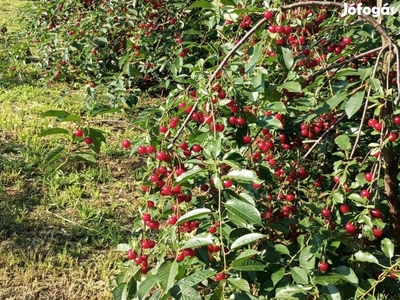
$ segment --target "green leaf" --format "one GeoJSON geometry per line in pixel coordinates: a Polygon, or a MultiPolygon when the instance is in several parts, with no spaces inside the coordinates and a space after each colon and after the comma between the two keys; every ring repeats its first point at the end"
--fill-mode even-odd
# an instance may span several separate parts
{"type": "Polygon", "coordinates": [[[204,175],[204,170],[198,166],[194,166],[192,169],[183,173],[176,178],[176,183],[183,183],[193,178],[198,177],[204,175]]]}
{"type": "Polygon", "coordinates": [[[326,102],[322,102],[320,106],[308,116],[306,120],[308,121],[314,119],[317,115],[322,114],[337,107],[348,95],[346,92],[342,92],[336,94],[329,99],[326,102]]]}
{"type": "Polygon", "coordinates": [[[217,272],[210,270],[202,270],[200,271],[196,271],[188,276],[182,279],[181,282],[189,286],[193,286],[198,284],[203,281],[213,276],[217,272]]]}
{"type": "Polygon", "coordinates": [[[97,165],[98,163],[97,159],[96,158],[93,154],[81,152],[77,152],[75,158],[79,160],[84,161],[91,164],[97,165]]]}
{"type": "Polygon", "coordinates": [[[113,299],[118,300],[123,300],[122,296],[124,292],[126,285],[126,283],[122,283],[120,284],[116,287],[114,288],[113,293],[113,299]]]}
{"type": "Polygon", "coordinates": [[[262,93],[265,91],[265,83],[264,76],[261,72],[252,77],[252,85],[253,89],[254,89],[262,93]]]}
{"type": "Polygon", "coordinates": [[[292,68],[294,61],[293,55],[291,50],[289,48],[285,47],[278,47],[276,55],[277,55],[277,59],[279,63],[284,69],[287,72],[292,68]]]}
{"type": "Polygon", "coordinates": [[[257,176],[254,171],[250,170],[243,169],[241,170],[233,170],[231,171],[227,174],[223,176],[222,177],[223,181],[225,179],[232,179],[238,182],[251,182],[249,183],[256,182],[257,180],[257,176]]]}
{"type": "Polygon", "coordinates": [[[43,161],[43,162],[45,165],[50,163],[54,161],[60,157],[62,153],[65,149],[65,147],[63,146],[57,146],[53,148],[46,154],[46,155],[43,161]]]}
{"type": "Polygon", "coordinates": [[[324,295],[324,299],[331,300],[341,300],[341,296],[339,291],[334,285],[330,284],[327,285],[323,287],[322,286],[322,291],[324,295]]]}
{"type": "Polygon", "coordinates": [[[384,238],[381,242],[381,247],[382,251],[385,255],[387,257],[391,259],[394,255],[394,246],[393,242],[389,239],[388,238],[384,238]]]}
{"type": "Polygon", "coordinates": [[[290,254],[289,250],[286,245],[280,244],[275,244],[274,247],[275,250],[280,253],[285,255],[289,255],[290,254]]]}
{"type": "Polygon", "coordinates": [[[189,7],[192,8],[199,8],[208,9],[212,9],[212,6],[210,2],[202,0],[198,1],[196,1],[189,7]]]}
{"type": "Polygon", "coordinates": [[[165,292],[167,292],[174,286],[175,278],[178,273],[178,263],[174,260],[172,261],[165,261],[159,268],[157,272],[157,275],[158,281],[161,286],[165,292]]]}
{"type": "Polygon", "coordinates": [[[41,117],[66,117],[70,115],[70,113],[66,111],[62,110],[50,110],[41,114],[41,117]]]}
{"type": "Polygon", "coordinates": [[[369,68],[358,68],[357,72],[358,72],[359,75],[361,80],[363,81],[372,74],[373,70],[373,68],[371,67],[369,68]]]}
{"type": "Polygon", "coordinates": [[[309,247],[305,247],[300,253],[299,258],[300,265],[303,270],[307,271],[307,275],[311,270],[313,270],[315,265],[315,261],[316,257],[315,258],[315,253],[311,252],[311,246],[307,246],[309,247]]]}
{"type": "Polygon", "coordinates": [[[281,85],[280,84],[280,88],[285,89],[290,92],[300,92],[302,91],[300,83],[296,82],[286,82],[281,85]]]}
{"type": "Polygon", "coordinates": [[[349,119],[355,114],[358,112],[362,105],[364,99],[365,93],[364,91],[360,91],[355,94],[347,101],[345,109],[347,115],[349,119]]]}
{"type": "Polygon", "coordinates": [[[225,203],[225,205],[226,209],[234,215],[239,217],[248,223],[254,225],[256,224],[262,226],[262,223],[260,213],[255,207],[247,203],[236,201],[238,200],[230,200],[225,203]]]}
{"type": "Polygon", "coordinates": [[[232,243],[231,248],[232,250],[238,248],[243,247],[241,246],[247,245],[256,241],[264,237],[265,237],[265,235],[258,233],[249,233],[239,238],[232,243]]]}
{"type": "Polygon", "coordinates": [[[346,135],[341,135],[335,138],[335,142],[341,150],[350,150],[351,148],[350,138],[346,135]]]}
{"type": "Polygon", "coordinates": [[[153,289],[155,285],[158,281],[158,276],[156,275],[150,275],[150,276],[140,283],[137,293],[140,300],[148,298],[152,289],[153,289]]]}
{"type": "Polygon", "coordinates": [[[132,299],[135,295],[137,288],[137,283],[134,277],[133,279],[133,276],[125,286],[121,296],[121,300],[125,300],[132,299]]]}
{"type": "Polygon", "coordinates": [[[240,260],[246,258],[252,257],[258,254],[259,252],[255,250],[251,249],[246,249],[248,250],[245,250],[238,255],[235,260],[236,262],[236,260],[240,260]]]}
{"type": "Polygon", "coordinates": [[[246,259],[239,260],[232,262],[231,266],[232,266],[233,269],[240,271],[262,271],[264,270],[266,266],[265,263],[259,260],[254,259],[250,258],[246,258],[246,259]]]}
{"type": "Polygon", "coordinates": [[[123,243],[119,243],[121,244],[118,244],[115,250],[116,251],[121,252],[125,252],[129,250],[131,248],[129,244],[123,243]]]}
{"type": "Polygon", "coordinates": [[[297,267],[293,267],[292,269],[291,267],[291,275],[294,281],[299,284],[307,284],[309,283],[308,278],[307,272],[301,268],[297,267]]]}
{"type": "Polygon", "coordinates": [[[173,299],[180,300],[202,300],[202,299],[198,292],[193,288],[183,283],[182,284],[176,285],[171,289],[171,295],[173,299]]]}
{"type": "Polygon", "coordinates": [[[280,299],[299,299],[297,295],[298,294],[305,294],[307,293],[307,289],[300,285],[287,285],[281,289],[276,293],[275,298],[280,299]]]}
{"type": "Polygon", "coordinates": [[[210,214],[211,212],[211,210],[207,208],[198,208],[200,209],[195,209],[186,213],[180,217],[176,223],[176,225],[179,225],[187,221],[189,221],[202,218],[210,214]]]}
{"type": "Polygon", "coordinates": [[[336,285],[342,280],[342,279],[341,275],[333,274],[324,274],[316,276],[313,279],[316,284],[319,284],[325,286],[329,284],[336,285]]]}
{"type": "Polygon", "coordinates": [[[214,244],[214,241],[213,241],[211,236],[203,237],[194,236],[189,240],[186,242],[182,248],[183,249],[193,248],[205,246],[209,245],[214,244]]]}
{"type": "Polygon", "coordinates": [[[358,285],[358,278],[357,276],[351,268],[347,266],[338,266],[332,271],[336,274],[340,276],[340,278],[354,285],[358,285]]]}
{"type": "Polygon", "coordinates": [[[257,118],[256,123],[258,126],[272,130],[278,129],[282,129],[283,127],[281,121],[274,117],[268,116],[260,116],[258,117],[257,118]]]}
{"type": "Polygon", "coordinates": [[[280,269],[272,274],[271,276],[271,280],[272,280],[274,286],[276,286],[283,277],[284,277],[285,273],[285,269],[283,268],[280,269]]]}
{"type": "Polygon", "coordinates": [[[365,262],[379,264],[378,260],[375,256],[370,253],[366,252],[364,252],[360,250],[354,254],[354,261],[365,262]]]}
{"type": "Polygon", "coordinates": [[[49,135],[60,134],[69,134],[69,131],[67,129],[61,128],[51,128],[46,130],[45,130],[41,132],[38,136],[41,137],[49,135]]]}
{"type": "Polygon", "coordinates": [[[226,281],[230,284],[236,288],[236,289],[247,292],[250,292],[249,283],[249,282],[241,278],[230,278],[226,281]]]}
{"type": "Polygon", "coordinates": [[[283,113],[287,113],[287,110],[285,104],[281,102],[271,102],[264,106],[263,106],[266,111],[279,112],[283,113]]]}
{"type": "Polygon", "coordinates": [[[248,51],[253,53],[252,54],[245,68],[245,73],[248,74],[249,74],[260,61],[263,55],[263,52],[261,48],[261,44],[259,42],[248,51]]]}

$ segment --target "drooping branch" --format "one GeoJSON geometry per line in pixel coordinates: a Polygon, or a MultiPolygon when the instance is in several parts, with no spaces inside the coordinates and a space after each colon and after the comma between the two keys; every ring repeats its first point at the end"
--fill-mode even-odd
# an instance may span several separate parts
{"type": "MultiPolygon", "coordinates": [[[[246,42],[258,28],[262,26],[267,20],[263,17],[256,25],[247,32],[231,50],[225,57],[215,70],[210,77],[208,82],[205,88],[207,90],[211,85],[217,76],[218,72],[220,72],[229,60],[239,48],[242,44],[246,42]]],[[[395,50],[396,58],[398,62],[399,60],[400,53],[396,44],[392,40],[387,32],[377,21],[370,17],[365,15],[358,16],[367,23],[371,24],[381,35],[386,41],[387,45],[392,45],[395,50]]],[[[330,7],[344,8],[343,3],[320,1],[305,1],[283,6],[280,9],[284,11],[293,9],[299,7],[317,6],[319,7],[323,6],[330,7]]],[[[200,98],[197,98],[191,110],[173,138],[172,138],[170,146],[171,147],[180,135],[186,126],[197,107],[200,101],[200,98]]],[[[380,50],[377,48],[370,51],[374,52],[380,50]]],[[[400,84],[398,81],[398,85],[400,88],[400,84]]],[[[397,65],[398,70],[400,65],[397,65]]],[[[400,95],[400,89],[399,92],[400,95]]]]}

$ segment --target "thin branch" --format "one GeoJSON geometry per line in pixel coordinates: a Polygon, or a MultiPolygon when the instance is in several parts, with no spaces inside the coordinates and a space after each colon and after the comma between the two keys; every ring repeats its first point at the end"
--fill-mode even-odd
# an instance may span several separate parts
{"type": "Polygon", "coordinates": [[[338,62],[330,65],[314,73],[306,82],[312,82],[317,76],[322,74],[327,71],[341,66],[345,64],[349,63],[353,61],[369,55],[378,51],[382,50],[383,46],[376,48],[351,57],[347,59],[342,62],[338,62]]]}
{"type": "MultiPolygon", "coordinates": [[[[359,142],[361,135],[361,129],[364,123],[365,117],[366,117],[366,113],[368,106],[368,99],[372,90],[372,86],[370,86],[368,90],[362,117],[358,131],[355,143],[354,144],[352,151],[350,155],[350,158],[352,158],[355,152],[357,146],[359,142]]],[[[376,74],[379,62],[381,57],[387,46],[384,46],[380,51],[377,58],[371,78],[374,78],[376,74]]]]}

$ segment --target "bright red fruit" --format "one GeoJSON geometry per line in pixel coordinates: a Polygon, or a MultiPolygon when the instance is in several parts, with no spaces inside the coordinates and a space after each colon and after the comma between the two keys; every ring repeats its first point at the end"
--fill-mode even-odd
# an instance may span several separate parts
{"type": "Polygon", "coordinates": [[[396,116],[394,116],[393,119],[394,124],[399,125],[400,125],[400,115],[396,116]]]}
{"type": "Polygon", "coordinates": [[[382,216],[381,210],[377,208],[376,209],[372,209],[370,212],[371,216],[375,218],[381,218],[382,216]]]}
{"type": "Polygon", "coordinates": [[[244,142],[242,143],[249,144],[251,141],[251,137],[249,136],[243,136],[242,141],[244,142]]]}
{"type": "Polygon", "coordinates": [[[375,130],[380,132],[380,130],[381,132],[383,127],[382,123],[377,122],[377,123],[374,124],[373,127],[375,130]]]}
{"type": "Polygon", "coordinates": [[[232,186],[233,184],[232,180],[228,179],[229,180],[224,180],[223,182],[223,186],[226,188],[228,188],[232,186]]]}
{"type": "Polygon", "coordinates": [[[214,234],[216,233],[217,229],[215,226],[211,226],[209,229],[209,233],[214,234]]]}
{"type": "Polygon", "coordinates": [[[79,129],[78,129],[76,130],[75,130],[73,134],[74,134],[75,137],[82,137],[84,133],[83,130],[79,129]]]}
{"type": "Polygon", "coordinates": [[[128,149],[131,145],[131,144],[129,140],[123,140],[121,144],[123,148],[128,149]]]}
{"type": "Polygon", "coordinates": [[[327,218],[328,217],[331,215],[331,210],[327,209],[323,209],[322,211],[322,215],[327,218]]]}
{"type": "Polygon", "coordinates": [[[88,145],[89,145],[93,143],[93,139],[90,137],[86,137],[84,140],[84,142],[88,145]]]}
{"type": "Polygon", "coordinates": [[[373,233],[376,238],[378,238],[382,237],[383,233],[383,230],[378,229],[380,228],[374,227],[373,229],[373,233]]]}
{"type": "Polygon", "coordinates": [[[371,195],[371,193],[367,190],[361,190],[360,195],[362,196],[360,197],[366,198],[368,199],[371,195]]]}
{"type": "Polygon", "coordinates": [[[268,20],[272,18],[273,17],[273,13],[270,11],[265,11],[264,14],[264,18],[268,20]]]}
{"type": "Polygon", "coordinates": [[[320,271],[324,273],[325,272],[328,270],[329,266],[330,265],[326,262],[321,261],[318,263],[318,267],[320,271]]]}
{"type": "Polygon", "coordinates": [[[218,281],[222,281],[225,277],[226,276],[222,273],[217,273],[215,276],[215,280],[218,281]]]}
{"type": "Polygon", "coordinates": [[[365,176],[364,177],[366,181],[371,182],[373,178],[373,174],[371,173],[365,173],[365,176]]]}
{"type": "Polygon", "coordinates": [[[389,141],[392,142],[396,141],[397,140],[399,136],[397,132],[393,132],[389,134],[388,137],[389,141]]]}
{"type": "Polygon", "coordinates": [[[127,252],[127,258],[130,260],[134,260],[137,256],[135,252],[131,249],[130,248],[127,252]]]}
{"type": "Polygon", "coordinates": [[[344,214],[350,211],[350,206],[346,204],[342,204],[340,207],[340,211],[344,214]]]}
{"type": "Polygon", "coordinates": [[[346,223],[345,227],[345,231],[346,230],[348,234],[353,236],[357,234],[357,229],[355,225],[351,223],[346,223]]]}

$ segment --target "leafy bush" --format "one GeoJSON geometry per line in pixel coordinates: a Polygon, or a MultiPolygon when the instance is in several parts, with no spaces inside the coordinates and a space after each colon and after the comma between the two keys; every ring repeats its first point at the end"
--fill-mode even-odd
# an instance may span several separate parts
{"type": "MultiPolygon", "coordinates": [[[[48,11],[40,21],[50,28],[41,44],[43,50],[53,49],[47,63],[62,70],[71,64],[109,86],[109,100],[124,87],[135,91],[147,78],[170,90],[164,104],[145,109],[132,124],[147,131],[147,137],[123,142],[123,147],[147,158],[147,166],[143,171],[142,204],[129,243],[117,246],[119,251],[127,251],[126,271],[115,280],[114,299],[218,299],[222,298],[243,299],[391,299],[399,296],[399,257],[394,252],[400,241],[398,166],[400,112],[399,105],[399,41],[396,37],[399,20],[394,16],[384,16],[381,21],[365,16],[338,17],[344,5],[337,2],[299,2],[284,5],[281,1],[197,1],[190,3],[151,1],[138,2],[104,1],[81,2],[70,0],[60,9],[58,2],[47,3],[48,11]],[[59,18],[59,13],[72,14],[66,19],[59,18]]],[[[399,1],[390,5],[399,8],[399,1]]]]}

